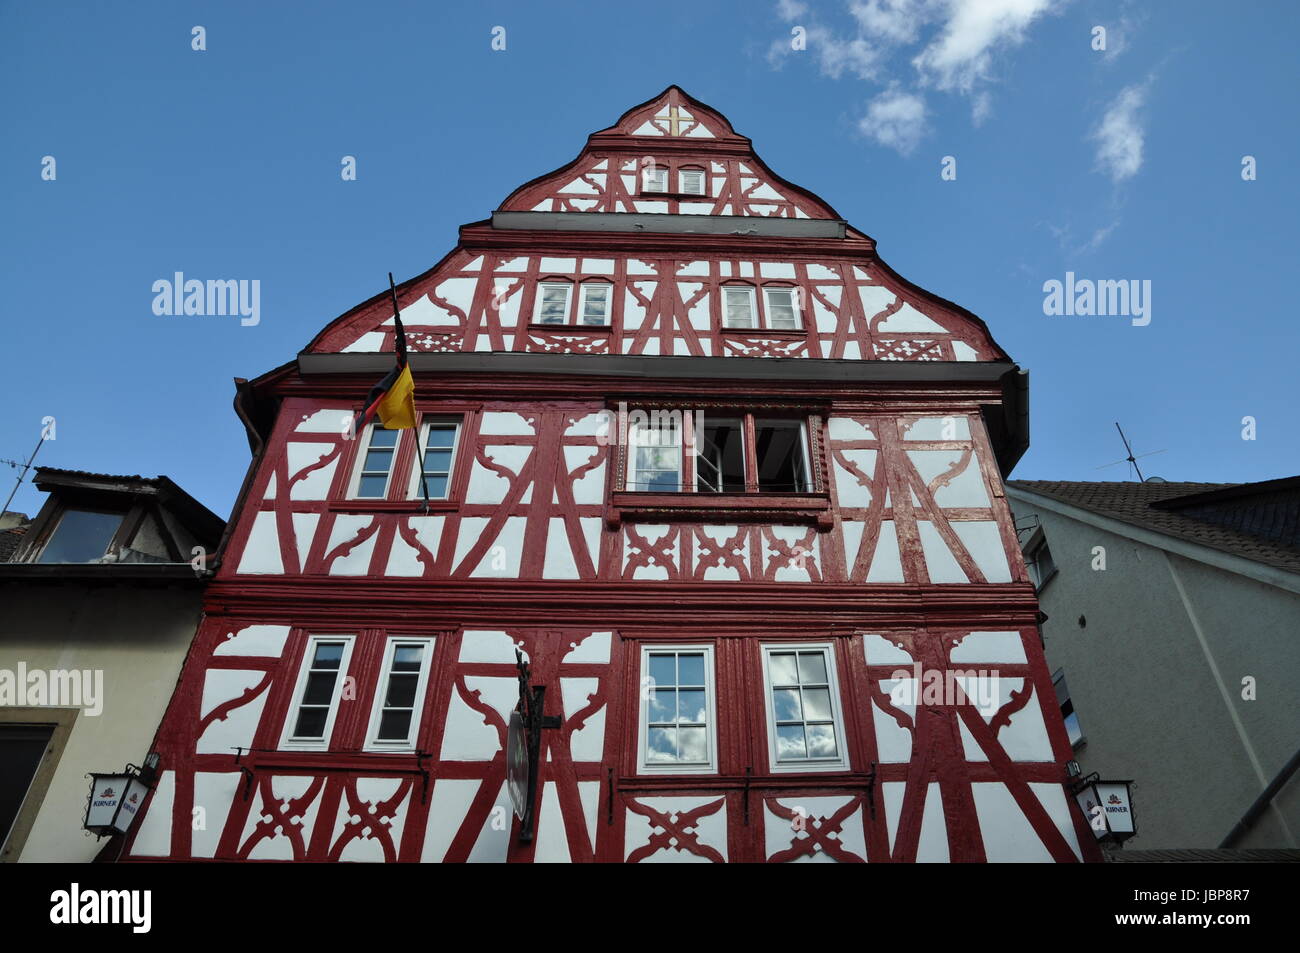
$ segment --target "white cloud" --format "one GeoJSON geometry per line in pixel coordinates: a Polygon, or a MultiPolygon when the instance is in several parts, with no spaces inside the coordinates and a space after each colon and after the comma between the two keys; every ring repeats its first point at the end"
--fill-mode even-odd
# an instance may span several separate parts
{"type": "MultiPolygon", "coordinates": [[[[777,0],[777,14],[785,21],[804,28],[808,50],[823,75],[836,79],[849,75],[872,83],[906,70],[906,63],[894,58],[908,56],[916,76],[910,92],[896,78],[871,101],[858,127],[878,142],[907,153],[914,149],[926,130],[926,104],[921,90],[928,88],[965,95],[971,100],[972,122],[978,126],[992,113],[993,101],[987,87],[993,80],[993,68],[998,55],[1023,43],[1030,27],[1042,16],[1065,5],[1070,0],[847,0],[846,6],[854,21],[851,29],[835,30],[822,23],[803,0],[777,0]]],[[[768,61],[779,69],[791,51],[789,40],[779,38],[768,51],[768,61]]]]}
{"type": "Polygon", "coordinates": [[[857,20],[861,30],[866,34],[894,44],[907,44],[915,41],[921,27],[934,18],[942,6],[937,0],[850,0],[849,9],[857,20]]]}
{"type": "Polygon", "coordinates": [[[920,95],[903,89],[896,84],[870,101],[865,115],[860,119],[858,125],[860,131],[881,144],[895,149],[904,154],[909,154],[914,150],[926,130],[926,108],[924,100],[920,95]]]}
{"type": "Polygon", "coordinates": [[[1017,46],[1024,41],[1026,31],[1033,22],[1052,7],[1054,0],[950,0],[946,19],[938,37],[911,61],[921,74],[923,82],[941,89],[970,93],[977,82],[988,80],[994,52],[999,49],[1017,46]]]}
{"type": "Polygon", "coordinates": [[[1145,133],[1140,112],[1145,104],[1149,82],[1127,87],[1116,97],[1090,136],[1097,144],[1096,165],[1117,183],[1131,177],[1140,170],[1143,160],[1145,133]]]}

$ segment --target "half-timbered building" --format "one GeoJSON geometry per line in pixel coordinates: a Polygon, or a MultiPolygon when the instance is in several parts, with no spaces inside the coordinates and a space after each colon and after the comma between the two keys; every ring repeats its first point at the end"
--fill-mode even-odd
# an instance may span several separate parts
{"type": "Polygon", "coordinates": [[[240,386],[237,403],[255,453],[198,634],[157,739],[161,777],[124,857],[280,861],[1084,861],[1099,855],[1064,785],[1070,749],[1037,632],[1037,608],[1004,494],[1003,478],[1027,446],[1026,378],[975,315],[900,278],[825,200],[773,173],[721,114],[672,87],[591,136],[575,161],[515,189],[486,220],[462,226],[456,247],[428,271],[397,286],[421,418],[415,430],[348,429],[371,384],[393,365],[395,321],[387,291],[332,320],[292,362],[240,386]],[[535,838],[523,841],[506,786],[508,723],[520,697],[515,652],[520,650],[557,726],[542,732],[535,838]]]}

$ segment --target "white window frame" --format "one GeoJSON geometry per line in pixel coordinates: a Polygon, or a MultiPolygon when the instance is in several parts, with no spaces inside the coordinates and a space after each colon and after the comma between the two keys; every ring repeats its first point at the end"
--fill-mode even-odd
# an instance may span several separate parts
{"type": "Polygon", "coordinates": [[[758,312],[756,295],[754,287],[750,285],[734,284],[723,284],[722,289],[722,303],[721,314],[722,326],[724,330],[756,331],[762,329],[762,322],[758,312]],[[743,292],[748,296],[751,320],[751,324],[747,326],[736,326],[728,324],[729,313],[728,304],[728,295],[733,292],[743,292]]]}
{"type": "Polygon", "coordinates": [[[701,169],[688,168],[678,170],[678,181],[679,193],[684,195],[701,196],[706,195],[707,185],[707,174],[705,170],[701,169]],[[688,189],[686,184],[688,176],[698,176],[699,184],[698,192],[688,189]]]}
{"type": "Polygon", "coordinates": [[[435,641],[433,637],[391,635],[387,638],[363,749],[368,752],[392,751],[407,752],[414,751],[421,727],[432,663],[435,641]],[[419,645],[424,648],[420,671],[418,675],[411,720],[406,738],[402,740],[378,739],[388,682],[397,646],[419,645]]]}
{"type": "Polygon", "coordinates": [[[644,424],[639,420],[633,420],[628,428],[628,441],[627,468],[625,488],[634,492],[675,493],[683,490],[684,470],[684,424],[677,432],[678,441],[675,446],[668,448],[676,451],[676,471],[678,476],[677,485],[673,490],[662,490],[641,486],[636,478],[641,472],[637,467],[637,451],[641,446],[661,448],[658,443],[641,443],[637,435],[643,432],[664,432],[652,429],[649,425],[653,420],[648,421],[644,424]]]}
{"type": "Polygon", "coordinates": [[[573,300],[573,285],[572,281],[556,280],[544,280],[538,283],[532,324],[543,324],[554,327],[571,323],[573,300]],[[561,288],[565,289],[564,319],[557,325],[550,322],[542,322],[542,310],[545,298],[545,292],[547,288],[561,288]]]}
{"type": "Polygon", "coordinates": [[[423,463],[428,446],[428,440],[431,426],[438,425],[453,424],[455,428],[448,473],[446,494],[441,497],[430,496],[430,500],[450,500],[452,496],[452,483],[456,468],[464,423],[463,416],[440,416],[434,415],[421,418],[419,425],[419,441],[416,458],[412,466],[412,476],[408,489],[408,499],[423,500],[421,485],[423,474],[423,463]]]}
{"type": "Polygon", "coordinates": [[[352,634],[319,634],[308,637],[299,668],[299,672],[283,728],[280,745],[280,750],[328,751],[339,710],[341,694],[346,680],[356,636],[352,634]],[[307,682],[317,645],[325,642],[343,642],[344,646],[322,739],[303,739],[294,737],[293,732],[304,698],[307,682]]]}
{"type": "Polygon", "coordinates": [[[798,300],[800,296],[796,287],[788,286],[764,287],[764,324],[768,330],[785,331],[803,331],[804,327],[798,300]],[[790,295],[794,324],[794,328],[778,328],[773,325],[771,320],[772,310],[770,295],[777,292],[786,293],[790,295]]]}
{"type": "Polygon", "coordinates": [[[575,317],[575,325],[583,327],[608,327],[610,323],[610,317],[614,286],[611,282],[601,280],[583,281],[580,286],[583,291],[579,297],[578,308],[575,317]],[[606,294],[603,312],[601,324],[589,324],[586,320],[586,307],[589,289],[600,286],[606,289],[606,294]]]}
{"type": "Polygon", "coordinates": [[[359,451],[356,458],[349,484],[348,499],[379,502],[387,499],[392,486],[393,474],[396,468],[398,453],[401,447],[403,430],[392,431],[397,435],[392,449],[392,462],[389,468],[383,494],[375,497],[359,497],[360,484],[373,433],[376,427],[382,424],[376,419],[372,419],[365,427],[358,445],[359,451]]]}
{"type": "Polygon", "coordinates": [[[765,715],[767,724],[769,761],[771,773],[823,773],[849,770],[849,755],[846,742],[846,730],[835,661],[835,645],[831,642],[794,642],[790,643],[765,643],[761,645],[765,715]],[[778,762],[776,724],[769,657],[774,653],[810,651],[822,650],[826,665],[838,755],[835,759],[807,759],[795,762],[778,762]]]}
{"type": "Polygon", "coordinates": [[[655,165],[646,167],[641,170],[641,193],[663,194],[668,192],[669,182],[669,171],[667,167],[655,165]],[[658,182],[662,182],[661,187],[654,187],[658,182]]]}
{"type": "Polygon", "coordinates": [[[706,643],[677,644],[673,643],[642,644],[640,662],[640,699],[638,711],[638,774],[653,775],[714,774],[718,772],[716,674],[714,660],[714,645],[706,643]],[[665,652],[702,652],[704,656],[707,723],[705,727],[708,753],[708,762],[690,763],[674,763],[648,762],[647,757],[649,727],[648,712],[651,687],[649,680],[649,659],[652,654],[665,652]]]}

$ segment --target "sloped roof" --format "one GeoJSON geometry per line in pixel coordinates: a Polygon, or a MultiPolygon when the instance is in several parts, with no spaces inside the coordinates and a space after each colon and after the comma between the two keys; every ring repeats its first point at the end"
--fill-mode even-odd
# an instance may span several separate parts
{"type": "Polygon", "coordinates": [[[1222,863],[1257,863],[1300,862],[1300,850],[1288,849],[1188,849],[1131,850],[1104,851],[1107,863],[1161,863],[1180,862],[1203,863],[1209,862],[1222,863]]]}
{"type": "Polygon", "coordinates": [[[1280,569],[1300,573],[1300,550],[1274,540],[1215,523],[1168,506],[1168,502],[1183,497],[1202,497],[1206,494],[1234,490],[1234,496],[1249,495],[1249,487],[1273,487],[1278,481],[1257,484],[1178,482],[1155,483],[1137,482],[1090,482],[1010,480],[1008,486],[1062,502],[1175,538],[1238,556],[1280,569]]]}

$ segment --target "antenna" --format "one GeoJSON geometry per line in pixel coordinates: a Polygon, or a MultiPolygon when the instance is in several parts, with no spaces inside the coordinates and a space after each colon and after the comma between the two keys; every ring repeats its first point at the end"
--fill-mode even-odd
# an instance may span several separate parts
{"type": "Polygon", "coordinates": [[[1140,482],[1146,482],[1137,463],[1137,459],[1165,452],[1166,450],[1154,451],[1134,456],[1131,446],[1118,422],[1115,425],[1121,437],[1128,455],[1123,459],[1095,468],[1099,470],[1127,462],[1136,474],[1140,482]]]}

